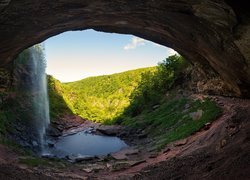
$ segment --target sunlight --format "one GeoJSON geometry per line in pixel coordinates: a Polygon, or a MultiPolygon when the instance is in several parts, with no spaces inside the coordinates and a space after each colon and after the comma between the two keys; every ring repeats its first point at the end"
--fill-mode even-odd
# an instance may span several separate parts
{"type": "Polygon", "coordinates": [[[161,61],[170,55],[173,55],[174,50],[134,36],[111,33],[107,33],[97,32],[93,30],[88,30],[84,31],[67,32],[53,37],[45,41],[45,45],[47,64],[47,68],[46,72],[63,82],[69,82],[79,80],[91,76],[111,74],[134,69],[146,67],[155,66],[161,61]]]}

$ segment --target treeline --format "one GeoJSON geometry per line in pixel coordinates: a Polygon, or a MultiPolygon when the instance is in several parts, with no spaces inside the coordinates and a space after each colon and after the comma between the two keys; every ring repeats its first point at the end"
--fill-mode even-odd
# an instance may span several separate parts
{"type": "Polygon", "coordinates": [[[140,82],[138,86],[133,92],[130,97],[131,104],[130,105],[125,111],[123,115],[128,116],[135,116],[139,114],[145,109],[150,108],[155,105],[159,104],[159,103],[163,96],[167,91],[167,90],[171,89],[175,81],[183,70],[188,67],[189,63],[181,56],[176,54],[177,55],[170,56],[161,62],[160,62],[156,68],[156,71],[152,72],[146,72],[142,74],[142,77],[140,82]]]}
{"type": "Polygon", "coordinates": [[[76,82],[69,83],[63,84],[63,92],[65,100],[71,109],[71,111],[80,116],[87,119],[97,122],[105,122],[112,121],[123,113],[124,109],[130,105],[131,101],[130,97],[133,92],[139,85],[141,81],[141,77],[143,73],[156,71],[156,67],[148,67],[150,68],[145,68],[109,75],[100,76],[87,78],[76,82]]]}
{"type": "Polygon", "coordinates": [[[71,103],[67,101],[67,99],[65,96],[66,93],[64,91],[63,85],[60,81],[56,79],[52,76],[51,75],[47,75],[48,89],[49,102],[50,113],[50,117],[52,121],[56,120],[65,115],[69,115],[73,114],[72,110],[71,103]]]}
{"type": "Polygon", "coordinates": [[[51,77],[49,79],[49,85],[50,103],[51,115],[55,118],[58,114],[69,113],[73,113],[90,120],[97,122],[112,124],[113,123],[125,116],[135,116],[141,113],[145,109],[159,103],[167,89],[170,89],[179,73],[188,65],[184,58],[178,55],[174,55],[167,58],[155,67],[144,68],[111,75],[107,75],[87,78],[76,82],[62,84],[58,81],[51,77]]]}

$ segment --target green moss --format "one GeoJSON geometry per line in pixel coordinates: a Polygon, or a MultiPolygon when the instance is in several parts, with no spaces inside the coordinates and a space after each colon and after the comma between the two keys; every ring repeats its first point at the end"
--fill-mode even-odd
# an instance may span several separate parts
{"type": "Polygon", "coordinates": [[[187,99],[188,98],[182,98],[178,99],[170,100],[160,105],[158,109],[154,111],[153,110],[145,112],[133,118],[129,117],[124,117],[122,124],[136,129],[145,129],[146,133],[152,138],[156,139],[156,144],[155,145],[157,149],[160,149],[169,143],[177,140],[182,139],[190,135],[204,126],[205,124],[214,120],[222,113],[221,109],[212,101],[206,98],[204,101],[187,99]],[[198,110],[202,110],[202,117],[198,120],[193,120],[190,115],[190,113],[197,112],[198,110]]]}
{"type": "Polygon", "coordinates": [[[11,150],[16,153],[20,155],[31,155],[33,154],[32,151],[24,148],[20,145],[13,141],[5,138],[2,138],[0,141],[0,143],[6,146],[11,150]]]}
{"type": "Polygon", "coordinates": [[[184,112],[179,112],[179,114],[173,115],[170,117],[168,117],[168,121],[172,121],[170,126],[169,123],[164,124],[164,123],[160,124],[165,128],[165,133],[157,138],[159,139],[159,140],[157,145],[160,150],[163,147],[167,144],[174,141],[188,137],[188,136],[197,131],[205,125],[205,124],[214,120],[220,115],[222,111],[221,110],[216,104],[208,99],[203,100],[205,101],[199,101],[199,100],[191,102],[190,101],[191,107],[188,111],[184,112]],[[200,119],[196,120],[194,120],[190,117],[190,113],[194,112],[198,112],[197,111],[202,109],[203,113],[200,119]],[[167,126],[165,125],[168,124],[167,126]]]}
{"type": "Polygon", "coordinates": [[[50,164],[50,162],[49,161],[45,159],[32,157],[30,157],[26,158],[28,157],[19,159],[19,162],[23,164],[25,164],[31,167],[45,166],[49,166],[50,164]]]}
{"type": "Polygon", "coordinates": [[[6,132],[6,125],[5,127],[6,120],[7,120],[4,112],[0,112],[0,134],[5,134],[6,132]]]}
{"type": "Polygon", "coordinates": [[[60,159],[56,158],[52,159],[47,159],[36,157],[31,156],[27,156],[25,157],[19,158],[19,163],[21,163],[27,165],[31,167],[52,167],[63,168],[66,166],[64,165],[69,165],[69,163],[60,159]]]}

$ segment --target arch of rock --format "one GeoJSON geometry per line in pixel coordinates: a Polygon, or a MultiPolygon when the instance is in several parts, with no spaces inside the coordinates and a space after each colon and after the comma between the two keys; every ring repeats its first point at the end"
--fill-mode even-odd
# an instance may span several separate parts
{"type": "Polygon", "coordinates": [[[99,31],[132,34],[172,48],[194,63],[200,63],[204,69],[212,69],[220,75],[229,85],[236,90],[238,95],[244,97],[250,97],[250,14],[247,8],[247,1],[243,0],[219,0],[145,0],[111,0],[113,1],[99,0],[86,1],[80,0],[59,0],[55,1],[47,0],[1,0],[0,5],[0,67],[7,67],[12,61],[15,56],[24,49],[32,45],[40,42],[50,37],[68,30],[82,30],[91,28],[99,31]]]}

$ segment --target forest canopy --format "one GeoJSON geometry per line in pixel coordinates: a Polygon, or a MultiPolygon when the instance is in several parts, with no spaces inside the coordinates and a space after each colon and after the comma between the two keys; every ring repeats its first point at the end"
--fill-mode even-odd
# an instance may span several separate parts
{"type": "Polygon", "coordinates": [[[94,77],[90,77],[79,81],[68,83],[61,83],[52,77],[49,77],[49,87],[51,114],[59,116],[60,111],[70,113],[70,112],[78,115],[82,117],[96,122],[107,123],[112,123],[119,117],[125,114],[129,115],[135,115],[140,113],[147,106],[152,106],[160,100],[163,93],[172,86],[173,83],[178,74],[187,64],[183,57],[178,55],[170,56],[154,67],[143,68],[110,75],[106,75],[94,77]],[[60,95],[63,99],[59,99],[60,95]],[[56,94],[59,95],[57,98],[56,94]],[[68,106],[63,105],[64,103],[68,106]]]}

